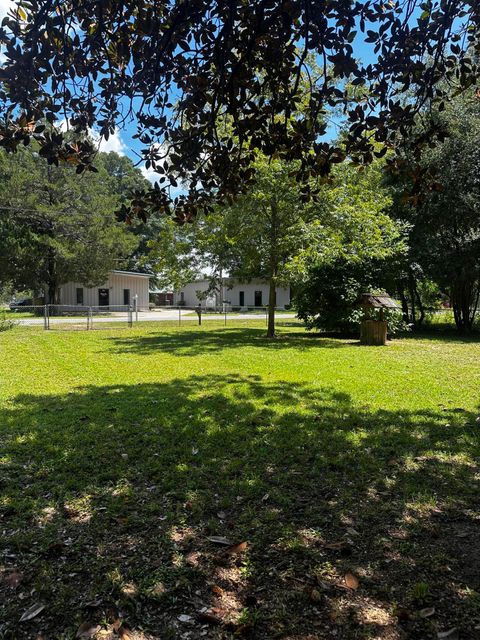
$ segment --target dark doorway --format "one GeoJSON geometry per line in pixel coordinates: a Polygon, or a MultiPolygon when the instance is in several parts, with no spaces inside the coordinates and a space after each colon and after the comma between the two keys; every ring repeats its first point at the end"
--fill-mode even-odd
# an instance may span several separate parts
{"type": "Polygon", "coordinates": [[[254,305],[255,307],[259,307],[262,306],[262,291],[255,291],[254,296],[254,305]]]}
{"type": "Polygon", "coordinates": [[[100,289],[98,290],[99,302],[99,306],[109,306],[109,289],[107,288],[105,289],[100,289]]]}
{"type": "Polygon", "coordinates": [[[239,305],[240,307],[244,307],[245,306],[245,302],[244,297],[245,299],[244,291],[240,291],[239,294],[239,305]]]}
{"type": "Polygon", "coordinates": [[[124,289],[123,292],[123,304],[126,305],[130,305],[130,290],[128,289],[124,289]]]}

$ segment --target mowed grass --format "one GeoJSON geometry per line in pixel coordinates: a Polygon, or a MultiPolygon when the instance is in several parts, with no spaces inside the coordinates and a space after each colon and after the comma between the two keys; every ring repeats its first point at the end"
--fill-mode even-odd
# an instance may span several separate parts
{"type": "Polygon", "coordinates": [[[357,342],[310,335],[294,322],[279,321],[279,339],[265,340],[263,320],[222,327],[213,322],[179,327],[156,323],[94,331],[50,331],[21,326],[0,335],[0,525],[1,529],[0,638],[73,638],[82,622],[98,626],[98,637],[124,637],[165,640],[176,638],[336,638],[429,639],[456,627],[460,638],[467,640],[480,637],[480,561],[479,437],[480,341],[444,335],[400,338],[384,348],[360,347],[357,342]],[[18,622],[23,613],[36,603],[45,608],[30,621],[18,622]]]}

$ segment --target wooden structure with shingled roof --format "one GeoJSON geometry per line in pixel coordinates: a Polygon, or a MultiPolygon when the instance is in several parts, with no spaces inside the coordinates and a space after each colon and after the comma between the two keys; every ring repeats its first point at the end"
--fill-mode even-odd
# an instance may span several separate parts
{"type": "Polygon", "coordinates": [[[386,345],[388,325],[384,318],[384,309],[398,309],[399,305],[387,294],[382,294],[364,293],[360,298],[358,304],[364,311],[364,317],[361,323],[360,338],[361,344],[368,345],[386,345]],[[378,310],[378,319],[373,319],[368,317],[369,310],[378,310]]]}

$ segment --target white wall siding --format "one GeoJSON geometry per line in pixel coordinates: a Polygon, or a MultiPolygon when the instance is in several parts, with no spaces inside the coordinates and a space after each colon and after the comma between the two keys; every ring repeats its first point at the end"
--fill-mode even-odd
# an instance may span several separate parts
{"type": "Polygon", "coordinates": [[[74,282],[70,282],[65,284],[60,287],[60,304],[78,306],[76,292],[77,288],[83,288],[83,306],[99,306],[99,289],[109,289],[109,306],[124,306],[124,289],[130,289],[130,302],[133,306],[134,295],[138,295],[138,307],[148,309],[149,301],[149,280],[148,276],[129,274],[131,273],[111,272],[106,282],[96,287],[88,288],[80,283],[74,282]]]}
{"type": "MultiPolygon", "coordinates": [[[[221,291],[213,292],[207,301],[200,302],[202,307],[222,304],[223,300],[227,301],[229,307],[240,307],[245,308],[255,306],[255,291],[261,291],[261,306],[268,305],[269,287],[267,282],[260,280],[256,280],[246,283],[242,283],[233,279],[225,279],[224,298],[221,291]],[[243,292],[243,306],[241,303],[240,296],[240,292],[243,292]]],[[[208,290],[209,284],[209,280],[200,280],[189,284],[175,292],[174,299],[174,305],[181,304],[182,298],[184,305],[189,307],[198,306],[199,302],[197,295],[198,290],[204,292],[208,290]]],[[[287,287],[276,287],[276,306],[282,308],[290,304],[290,289],[287,287]]]]}

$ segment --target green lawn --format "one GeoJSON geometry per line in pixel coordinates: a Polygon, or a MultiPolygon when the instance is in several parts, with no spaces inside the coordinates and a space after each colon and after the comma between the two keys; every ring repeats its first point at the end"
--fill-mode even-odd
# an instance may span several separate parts
{"type": "Polygon", "coordinates": [[[358,346],[356,342],[308,335],[292,322],[284,322],[278,340],[264,340],[264,320],[252,320],[233,327],[153,324],[96,331],[51,331],[22,327],[0,334],[0,546],[0,638],[72,639],[81,623],[100,624],[98,637],[130,638],[164,640],[180,638],[238,638],[312,640],[317,638],[428,639],[457,626],[461,640],[480,638],[480,557],[479,436],[480,342],[446,335],[399,339],[382,348],[358,346]],[[18,622],[24,612],[38,602],[46,607],[30,621],[18,622]],[[208,538],[222,536],[238,547],[227,547],[208,538]],[[124,622],[117,635],[112,635],[112,623],[124,622]]]}

